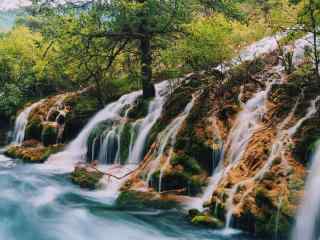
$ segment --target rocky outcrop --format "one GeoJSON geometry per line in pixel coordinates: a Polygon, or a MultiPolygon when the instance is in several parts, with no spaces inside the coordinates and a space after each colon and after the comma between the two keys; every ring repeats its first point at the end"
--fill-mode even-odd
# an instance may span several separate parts
{"type": "Polygon", "coordinates": [[[9,146],[4,153],[7,156],[14,159],[20,159],[24,161],[22,162],[29,163],[42,163],[46,161],[50,155],[58,152],[62,150],[63,145],[52,145],[48,147],[43,146],[42,144],[36,141],[30,140],[32,141],[27,141],[21,146],[9,146]]]}
{"type": "Polygon", "coordinates": [[[84,188],[92,190],[96,189],[99,187],[99,183],[103,176],[103,173],[99,171],[96,169],[85,166],[76,166],[75,170],[73,171],[71,175],[71,179],[74,184],[78,185],[82,188],[84,188]]]}

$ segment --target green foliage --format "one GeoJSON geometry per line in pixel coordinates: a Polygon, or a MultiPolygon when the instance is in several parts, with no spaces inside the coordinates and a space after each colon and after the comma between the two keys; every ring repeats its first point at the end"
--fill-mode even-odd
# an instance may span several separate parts
{"type": "Polygon", "coordinates": [[[4,117],[5,118],[10,118],[10,116],[14,116],[16,112],[23,103],[23,99],[21,91],[16,85],[12,84],[6,84],[1,88],[0,97],[0,116],[4,117]]]}
{"type": "MultiPolygon", "coordinates": [[[[191,24],[187,26],[188,36],[180,41],[180,45],[177,49],[169,50],[175,57],[179,56],[184,63],[194,69],[205,69],[211,66],[217,65],[221,63],[230,57],[232,53],[232,44],[230,44],[230,35],[232,32],[231,24],[222,16],[218,16],[212,17],[213,18],[197,19],[191,24]]],[[[173,62],[174,61],[174,57],[172,57],[173,62]]]]}

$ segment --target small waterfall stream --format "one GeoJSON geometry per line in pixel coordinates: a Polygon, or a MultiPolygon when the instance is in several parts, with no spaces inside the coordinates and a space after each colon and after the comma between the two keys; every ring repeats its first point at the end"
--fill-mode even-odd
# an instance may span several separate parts
{"type": "Polygon", "coordinates": [[[158,191],[161,192],[162,184],[162,180],[164,172],[170,163],[172,156],[173,152],[173,148],[176,142],[176,138],[179,131],[182,125],[188,116],[194,105],[196,98],[195,94],[191,100],[186,106],[183,112],[170,123],[162,132],[158,134],[158,136],[156,140],[156,144],[158,148],[154,154],[154,160],[151,162],[149,172],[148,170],[147,178],[146,182],[149,184],[151,180],[152,175],[160,168],[159,182],[158,191]],[[170,146],[170,150],[165,162],[161,167],[161,161],[168,146],[170,146]]]}
{"type": "MultiPolygon", "coordinates": [[[[297,102],[292,111],[279,127],[278,132],[276,139],[271,148],[271,152],[266,162],[262,168],[252,177],[246,180],[239,182],[231,189],[227,203],[226,224],[227,229],[231,227],[232,221],[233,211],[235,207],[233,201],[236,194],[240,186],[242,186],[249,182],[253,182],[261,180],[263,178],[267,171],[269,171],[272,165],[276,158],[280,156],[285,162],[284,153],[287,149],[286,143],[291,140],[296,132],[305,121],[314,115],[317,111],[317,106],[315,105],[319,102],[320,98],[318,96],[315,100],[311,101],[310,107],[307,110],[305,116],[298,121],[291,127],[287,129],[286,126],[290,121],[294,115],[299,99],[297,102]]],[[[238,205],[242,202],[249,192],[242,194],[240,203],[238,205]]]]}
{"type": "Polygon", "coordinates": [[[294,228],[291,239],[294,240],[314,240],[319,239],[319,233],[316,228],[319,220],[320,208],[320,193],[319,189],[320,181],[320,145],[318,145],[316,150],[312,158],[312,163],[310,168],[310,172],[307,178],[306,183],[305,192],[297,215],[295,228],[294,228]]]}
{"type": "Polygon", "coordinates": [[[23,143],[25,136],[25,131],[28,123],[29,117],[31,113],[33,110],[34,109],[42,103],[45,101],[43,100],[41,100],[37,102],[24,109],[18,116],[15,122],[15,125],[13,134],[12,139],[12,144],[20,145],[23,143]]]}

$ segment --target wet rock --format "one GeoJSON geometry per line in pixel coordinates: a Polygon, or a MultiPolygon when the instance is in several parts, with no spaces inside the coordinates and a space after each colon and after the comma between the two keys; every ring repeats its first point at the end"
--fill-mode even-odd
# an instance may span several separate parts
{"type": "Polygon", "coordinates": [[[220,220],[210,216],[206,215],[198,215],[194,217],[193,217],[191,221],[192,224],[200,226],[212,228],[216,229],[220,229],[224,227],[224,224],[220,220]]]}
{"type": "Polygon", "coordinates": [[[57,124],[48,123],[45,123],[44,125],[43,123],[43,127],[41,136],[42,142],[45,145],[43,146],[48,146],[53,145],[57,143],[58,133],[58,128],[57,124]]]}
{"type": "Polygon", "coordinates": [[[78,185],[82,188],[93,190],[98,188],[99,187],[99,183],[103,176],[103,173],[99,172],[98,170],[87,167],[77,166],[74,170],[71,175],[71,179],[74,184],[78,185]]]}
{"type": "Polygon", "coordinates": [[[10,158],[19,159],[23,160],[23,162],[28,163],[42,163],[46,161],[49,157],[49,156],[58,152],[62,149],[63,145],[54,145],[49,147],[45,147],[40,145],[36,145],[34,146],[27,146],[29,147],[23,146],[11,146],[7,148],[4,154],[10,158]]]}
{"type": "Polygon", "coordinates": [[[128,190],[130,191],[125,191],[121,193],[117,199],[116,204],[117,207],[121,209],[137,210],[152,209],[169,209],[176,208],[178,204],[174,201],[163,198],[158,194],[153,192],[144,192],[132,190],[128,190]]]}

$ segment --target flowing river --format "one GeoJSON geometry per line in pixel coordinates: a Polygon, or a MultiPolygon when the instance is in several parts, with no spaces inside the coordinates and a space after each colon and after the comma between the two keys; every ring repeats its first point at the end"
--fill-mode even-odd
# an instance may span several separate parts
{"type": "Polygon", "coordinates": [[[158,210],[138,212],[121,211],[116,209],[113,198],[105,191],[85,191],[71,184],[66,175],[45,167],[33,165],[24,165],[0,155],[0,187],[1,191],[0,198],[0,239],[13,240],[83,240],[91,239],[98,240],[122,240],[181,239],[203,239],[218,240],[222,239],[243,240],[253,239],[248,236],[239,234],[235,235],[227,235],[223,232],[192,227],[187,221],[182,210],[158,211],[158,210]]]}

